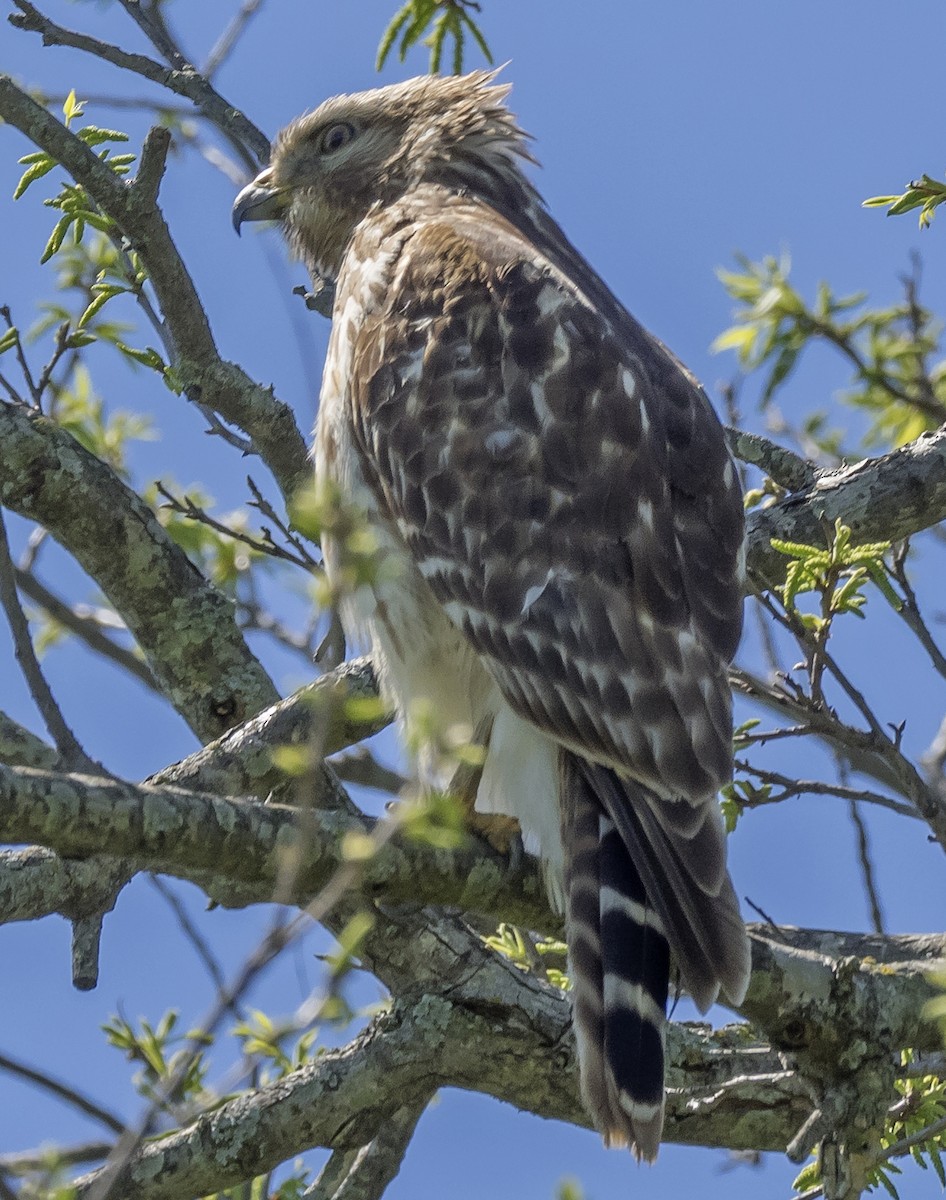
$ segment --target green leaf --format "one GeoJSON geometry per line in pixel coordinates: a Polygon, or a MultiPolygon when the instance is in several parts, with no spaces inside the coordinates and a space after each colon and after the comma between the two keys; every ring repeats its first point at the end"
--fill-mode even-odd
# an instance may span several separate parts
{"type": "Polygon", "coordinates": [[[17,200],[22,196],[30,185],[50,172],[57,164],[56,160],[45,154],[41,159],[34,161],[20,179],[13,193],[13,199],[17,200]]]}
{"type": "Polygon", "coordinates": [[[77,101],[75,89],[71,89],[64,102],[62,108],[66,126],[68,127],[74,118],[82,115],[84,110],[83,102],[77,101]]]}
{"type": "Polygon", "coordinates": [[[77,132],[78,137],[91,147],[107,142],[127,142],[129,139],[127,134],[120,131],[100,128],[93,126],[88,126],[77,132]]]}
{"type": "Polygon", "coordinates": [[[861,202],[861,207],[884,207],[895,203],[901,198],[896,195],[888,195],[886,196],[878,196],[867,198],[861,202]]]}
{"type": "Polygon", "coordinates": [[[87,331],[78,331],[71,334],[66,345],[70,349],[78,349],[90,344],[98,340],[95,334],[87,331]]]}
{"type": "Polygon", "coordinates": [[[17,345],[19,335],[16,327],[11,327],[0,336],[0,355],[17,345]]]}
{"type": "Polygon", "coordinates": [[[74,218],[71,214],[66,214],[58,221],[51,234],[40,259],[40,263],[45,263],[58,251],[74,218]]]}
{"type": "MultiPolygon", "coordinates": [[[[492,65],[494,60],[490,49],[481,31],[472,18],[467,10],[463,9],[460,14],[461,20],[466,26],[476,42],[481,52],[489,64],[492,65]]],[[[456,73],[460,73],[460,64],[455,67],[456,73]]]]}
{"type": "Polygon", "coordinates": [[[101,293],[96,295],[80,316],[77,325],[77,329],[80,329],[90,321],[96,314],[108,301],[113,293],[101,293]]]}
{"type": "Polygon", "coordinates": [[[158,352],[152,346],[142,349],[131,347],[117,340],[116,347],[124,354],[131,359],[145,366],[163,373],[166,367],[165,363],[158,352]]]}
{"type": "Polygon", "coordinates": [[[383,33],[377,52],[375,67],[376,71],[381,71],[388,57],[393,44],[404,25],[410,17],[413,10],[413,0],[409,1],[397,12],[383,33]]]}

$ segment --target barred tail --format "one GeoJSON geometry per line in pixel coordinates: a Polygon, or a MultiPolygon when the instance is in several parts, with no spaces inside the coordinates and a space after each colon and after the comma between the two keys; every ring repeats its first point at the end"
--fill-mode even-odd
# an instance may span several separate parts
{"type": "Polygon", "coordinates": [[[583,1100],[607,1145],[629,1146],[637,1156],[651,1162],[656,1157],[663,1125],[664,1091],[664,1028],[669,979],[669,948],[659,919],[648,902],[641,879],[616,828],[580,768],[581,760],[562,750],[562,799],[567,928],[574,1020],[583,1100]]]}
{"type": "Polygon", "coordinates": [[[687,990],[702,1010],[715,1001],[721,987],[733,1003],[740,1003],[748,983],[750,963],[748,942],[726,866],[725,835],[715,798],[699,803],[664,800],[608,768],[562,750],[560,760],[567,927],[582,1093],[587,1108],[608,1144],[629,1145],[639,1158],[655,1159],[664,1121],[664,1038],[671,949],[687,990]]]}

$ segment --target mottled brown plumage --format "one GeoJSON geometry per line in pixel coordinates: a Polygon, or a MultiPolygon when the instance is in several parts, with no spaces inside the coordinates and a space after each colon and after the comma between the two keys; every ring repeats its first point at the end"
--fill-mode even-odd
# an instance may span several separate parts
{"type": "Polygon", "coordinates": [[[719,424],[699,386],[670,353],[632,318],[565,238],[521,170],[526,144],[490,74],[459,78],[426,78],[328,102],[278,135],[271,166],[236,200],[235,220],[278,215],[294,248],[315,275],[335,279],[337,290],[316,438],[316,467],[364,510],[385,552],[399,567],[353,599],[346,620],[371,638],[385,687],[406,715],[415,701],[489,739],[476,808],[516,816],[528,847],[541,854],[552,899],[566,909],[583,1095],[604,1137],[652,1159],[662,1130],[663,1026],[671,947],[684,982],[703,1009],[723,990],[738,1003],[749,976],[747,942],[725,863],[725,842],[715,794],[731,773],[731,701],[725,672],[742,627],[742,498],[719,424]]]}

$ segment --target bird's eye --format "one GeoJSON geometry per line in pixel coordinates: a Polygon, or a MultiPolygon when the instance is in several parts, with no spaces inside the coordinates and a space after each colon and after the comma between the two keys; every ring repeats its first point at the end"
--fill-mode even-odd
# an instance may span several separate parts
{"type": "Polygon", "coordinates": [[[348,123],[337,123],[327,128],[319,138],[319,149],[322,154],[330,154],[336,152],[346,145],[355,137],[356,133],[354,126],[348,123]]]}

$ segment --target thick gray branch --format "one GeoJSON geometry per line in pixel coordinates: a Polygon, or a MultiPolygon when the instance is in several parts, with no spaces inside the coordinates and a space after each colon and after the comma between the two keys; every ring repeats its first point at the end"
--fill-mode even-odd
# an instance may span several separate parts
{"type": "MultiPolygon", "coordinates": [[[[343,840],[346,834],[362,834],[373,825],[332,808],[320,810],[318,792],[303,818],[304,832],[300,830],[300,811],[284,806],[237,800],[165,787],[159,788],[30,769],[0,766],[0,839],[9,842],[37,842],[69,858],[94,854],[105,844],[113,855],[131,860],[140,867],[199,881],[205,872],[243,884],[242,894],[264,902],[272,897],[286,853],[300,853],[294,895],[301,897],[319,892],[344,863],[343,840]]],[[[534,927],[550,923],[539,874],[527,863],[516,869],[477,842],[455,852],[437,851],[401,837],[388,842],[363,867],[360,890],[395,902],[416,900],[420,879],[429,902],[451,904],[473,911],[502,912],[509,919],[534,927]]],[[[322,786],[318,774],[313,785],[322,786]]]]}
{"type": "MultiPolygon", "coordinates": [[[[589,1123],[578,1101],[573,1058],[570,1048],[568,1004],[560,995],[548,997],[539,1009],[527,993],[516,1012],[477,1011],[470,1004],[427,995],[412,1002],[400,1002],[346,1049],[330,1052],[283,1080],[224,1105],[183,1130],[141,1148],[112,1199],[172,1200],[219,1190],[266,1171],[307,1148],[330,1145],[336,1152],[358,1151],[379,1135],[389,1113],[408,1105],[419,1105],[439,1086],[458,1086],[484,1092],[531,1112],[584,1125],[589,1123]]],[[[690,1093],[670,1092],[668,1130],[671,1140],[740,1148],[780,1148],[807,1111],[799,1084],[766,1052],[730,1034],[722,1041],[702,1028],[679,1028],[671,1036],[670,1054],[675,1063],[700,1057],[708,1064],[704,1085],[690,1093]],[[746,1107],[762,1096],[767,1108],[751,1123],[746,1120],[746,1107]]],[[[78,1197],[88,1196],[101,1175],[97,1172],[79,1181],[78,1197]]],[[[515,979],[511,977],[510,990],[515,997],[515,979]]]]}
{"type": "Polygon", "coordinates": [[[381,711],[367,719],[352,717],[351,701],[377,699],[377,684],[370,658],[364,657],[341,664],[338,668],[197,751],[184,760],[160,771],[148,781],[153,784],[173,784],[228,795],[264,797],[287,782],[287,776],[273,764],[274,747],[304,744],[310,737],[314,721],[318,724],[320,755],[328,756],[374,734],[391,722],[393,713],[381,711]]]}
{"type": "Polygon", "coordinates": [[[769,584],[783,580],[788,559],[770,547],[772,538],[820,546],[825,545],[825,526],[830,528],[838,517],[852,529],[854,543],[902,539],[946,519],[946,428],[919,436],[914,442],[885,455],[833,470],[820,472],[814,483],[770,507],[748,515],[748,563],[751,570],[769,584]]]}
{"type": "Polygon", "coordinates": [[[279,699],[273,683],[246,645],[229,601],[203,578],[184,553],[166,533],[149,507],[104,463],[84,448],[69,434],[37,411],[0,402],[0,502],[12,510],[41,524],[72,553],[121,614],[146,655],[150,667],[165,694],[202,741],[215,737],[279,699]]]}
{"type": "Polygon", "coordinates": [[[4,713],[0,710],[0,761],[11,765],[50,768],[54,767],[58,758],[56,750],[47,743],[4,713]]]}

